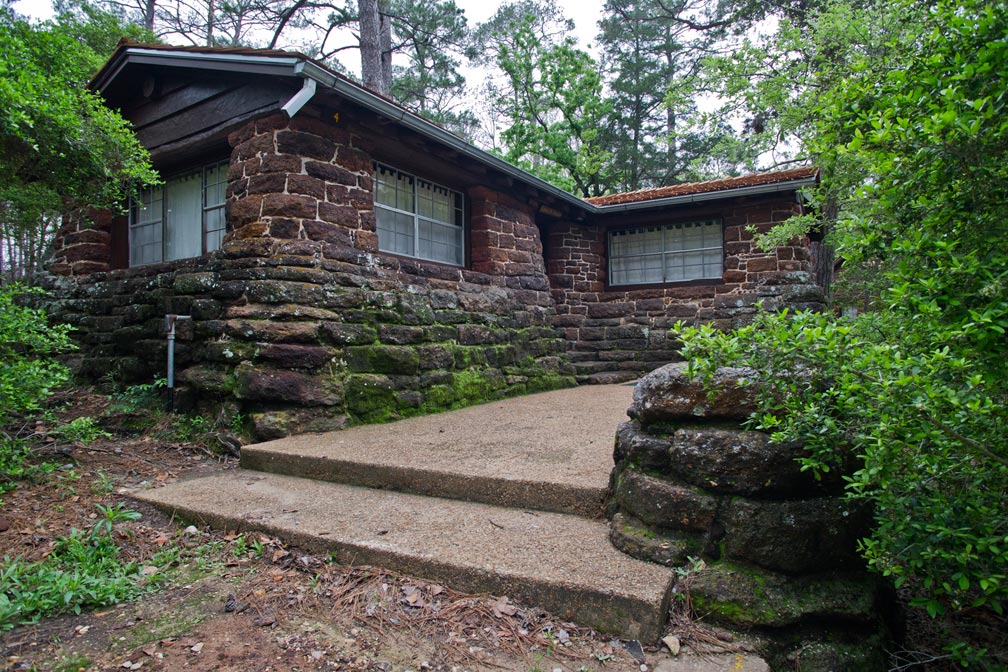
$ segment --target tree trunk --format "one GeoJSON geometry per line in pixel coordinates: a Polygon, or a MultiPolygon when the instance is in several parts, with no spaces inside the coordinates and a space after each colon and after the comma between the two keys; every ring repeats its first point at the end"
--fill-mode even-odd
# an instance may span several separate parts
{"type": "Polygon", "coordinates": [[[144,19],[144,27],[148,33],[153,33],[155,9],[156,7],[156,0],[146,0],[144,19]]]}
{"type": "Polygon", "coordinates": [[[360,35],[360,46],[362,70],[362,79],[364,86],[381,95],[388,96],[391,90],[392,69],[391,65],[391,19],[381,11],[383,3],[378,0],[358,0],[360,35]]]}
{"type": "Polygon", "coordinates": [[[213,46],[214,20],[214,0],[208,0],[207,30],[207,47],[213,46]]]}

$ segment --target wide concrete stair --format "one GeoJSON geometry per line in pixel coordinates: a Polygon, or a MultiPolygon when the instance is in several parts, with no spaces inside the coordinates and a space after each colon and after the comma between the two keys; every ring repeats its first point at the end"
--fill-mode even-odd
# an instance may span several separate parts
{"type": "Polygon", "coordinates": [[[658,638],[665,621],[673,574],[668,568],[635,560],[611,547],[608,526],[599,516],[611,468],[614,430],[630,401],[631,387],[614,385],[585,387],[496,402],[449,413],[323,434],[298,436],[242,448],[241,468],[135,493],[134,497],[188,520],[227,530],[262,531],[317,552],[335,553],[340,563],[374,565],[444,583],[458,590],[505,595],[548,610],[561,617],[610,634],[652,642],[658,638]]]}

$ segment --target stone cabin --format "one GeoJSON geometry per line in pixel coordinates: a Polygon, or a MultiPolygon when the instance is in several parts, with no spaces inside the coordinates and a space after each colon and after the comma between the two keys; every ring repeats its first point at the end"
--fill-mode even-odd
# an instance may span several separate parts
{"type": "Polygon", "coordinates": [[[81,347],[74,364],[86,378],[109,377],[117,383],[148,382],[166,370],[165,314],[179,314],[176,367],[181,405],[247,415],[260,439],[434,411],[494,398],[574,384],[630,380],[677,357],[667,329],[678,320],[731,326],[745,321],[760,300],[768,307],[818,308],[822,303],[807,239],[765,254],[752,246],[752,234],[803,211],[802,191],[817,183],[817,170],[805,168],[581,200],[516,168],[300,54],[279,51],[146,45],[123,41],[90,85],[130,121],[164,179],[120,215],[101,211],[66,219],[49,264],[53,316],[76,326],[81,347]]]}

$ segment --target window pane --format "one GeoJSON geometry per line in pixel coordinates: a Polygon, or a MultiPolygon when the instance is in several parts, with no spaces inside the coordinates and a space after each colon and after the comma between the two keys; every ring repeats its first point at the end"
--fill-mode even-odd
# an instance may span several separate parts
{"type": "Polygon", "coordinates": [[[376,203],[394,207],[396,203],[396,197],[395,172],[383,166],[379,165],[376,170],[376,180],[375,201],[376,203]]]}
{"type": "Polygon", "coordinates": [[[464,259],[463,199],[460,193],[383,165],[375,163],[375,211],[379,249],[388,252],[462,266],[464,259]]]}
{"type": "Polygon", "coordinates": [[[129,249],[130,265],[134,266],[158,262],[162,260],[162,232],[163,190],[160,186],[142,191],[139,199],[134,201],[130,210],[129,249]]]}
{"type": "Polygon", "coordinates": [[[202,252],[202,172],[173,179],[167,182],[165,188],[165,255],[166,261],[199,256],[202,252]]]}
{"type": "Polygon", "coordinates": [[[718,278],[722,276],[723,236],[720,221],[704,221],[610,232],[609,239],[610,284],[646,284],[718,278]]]}
{"type": "Polygon", "coordinates": [[[208,252],[220,249],[221,245],[226,229],[225,211],[223,206],[210,209],[204,210],[204,227],[206,239],[206,249],[208,252]]]}
{"type": "Polygon", "coordinates": [[[431,260],[459,265],[463,262],[462,257],[462,229],[449,225],[444,225],[439,223],[421,219],[419,223],[419,230],[420,234],[418,256],[431,260]]]}
{"type": "Polygon", "coordinates": [[[227,182],[226,178],[227,172],[227,163],[220,163],[206,168],[204,176],[204,207],[210,208],[217,206],[221,206],[225,204],[227,182]]]}
{"type": "Polygon", "coordinates": [[[410,256],[415,256],[414,247],[414,216],[397,212],[378,206],[375,211],[376,215],[379,244],[379,250],[410,256]]]}

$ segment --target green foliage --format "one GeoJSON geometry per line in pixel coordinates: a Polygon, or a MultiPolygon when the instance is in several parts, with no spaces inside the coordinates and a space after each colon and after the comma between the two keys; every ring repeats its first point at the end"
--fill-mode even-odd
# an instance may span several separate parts
{"type": "Polygon", "coordinates": [[[80,613],[83,609],[104,606],[135,597],[142,591],[140,569],[134,562],[124,562],[119,556],[119,550],[111,536],[112,525],[119,521],[136,519],[140,514],[125,510],[120,506],[103,511],[104,516],[89,536],[73,529],[69,536],[57,539],[51,554],[36,563],[5,557],[0,565],[0,630],[7,630],[22,624],[36,623],[43,617],[63,613],[80,613]]]}
{"type": "MultiPolygon", "coordinates": [[[[848,320],[827,315],[761,315],[755,324],[728,335],[707,328],[678,330],[694,372],[709,373],[716,364],[752,366],[763,406],[754,422],[780,440],[801,440],[813,450],[804,467],[824,471],[855,455],[859,466],[848,482],[849,495],[873,503],[876,525],[861,547],[871,566],[911,592],[916,603],[934,617],[985,614],[1002,622],[1008,603],[1008,441],[1008,338],[1008,235],[1003,207],[1008,198],[1008,14],[1005,7],[973,2],[939,2],[925,10],[904,2],[885,10],[907,18],[879,49],[850,52],[845,78],[827,70],[805,141],[822,158],[824,193],[843,205],[834,236],[846,261],[855,267],[873,269],[880,310],[848,320]]],[[[1006,664],[963,642],[945,644],[960,662],[998,667],[1006,664]]],[[[816,18],[834,26],[845,5],[839,4],[816,18]]]]}
{"type": "MultiPolygon", "coordinates": [[[[706,178],[711,152],[728,127],[703,128],[699,118],[698,102],[702,97],[702,80],[696,73],[715,35],[702,31],[691,30],[665,11],[663,0],[607,0],[600,24],[599,45],[603,51],[604,74],[614,110],[604,122],[605,142],[611,153],[611,190],[626,191],[706,178]]],[[[715,177],[725,177],[722,169],[715,177]]]]}
{"type": "Polygon", "coordinates": [[[125,121],[115,112],[103,105],[98,95],[83,88],[105,54],[96,54],[76,33],[80,26],[47,25],[36,29],[4,8],[0,10],[0,204],[0,219],[7,221],[35,222],[44,212],[86,206],[118,208],[140,184],[155,182],[158,178],[151,168],[148,156],[125,121]]]}
{"type": "Polygon", "coordinates": [[[162,377],[156,379],[150,383],[132,385],[120,390],[113,379],[111,382],[113,389],[111,396],[113,407],[117,410],[130,412],[134,411],[158,409],[162,404],[163,391],[167,388],[167,379],[162,377]]]}
{"type": "Polygon", "coordinates": [[[105,535],[111,535],[112,530],[115,525],[120,522],[137,520],[141,518],[141,514],[136,511],[126,509],[122,502],[114,506],[110,505],[95,504],[95,507],[98,511],[99,517],[92,529],[91,535],[93,538],[105,535]]]}
{"type": "Polygon", "coordinates": [[[465,79],[458,71],[460,54],[468,35],[465,13],[451,0],[432,2],[425,0],[394,0],[389,7],[396,41],[408,60],[408,65],[394,68],[393,73],[392,96],[400,103],[435,121],[463,122],[464,117],[450,110],[464,90],[465,79]]]}
{"type": "Polygon", "coordinates": [[[42,401],[69,379],[69,370],[54,359],[54,355],[73,347],[69,337],[70,327],[66,325],[49,325],[43,310],[23,305],[23,301],[41,296],[43,291],[14,285],[0,288],[0,422],[16,414],[38,410],[42,401]]]}
{"type": "Polygon", "coordinates": [[[510,105],[510,126],[502,134],[502,139],[508,148],[507,159],[546,180],[583,196],[600,195],[607,180],[605,176],[610,156],[601,141],[601,129],[612,109],[611,102],[603,97],[601,76],[597,65],[589,54],[575,48],[570,38],[556,46],[545,46],[533,32],[531,19],[527,18],[515,31],[514,46],[501,45],[498,66],[510,77],[513,99],[498,101],[503,106],[510,105]]]}
{"type": "Polygon", "coordinates": [[[16,482],[30,476],[33,468],[27,462],[31,452],[30,444],[22,439],[0,436],[0,494],[16,487],[16,482]]]}
{"type": "Polygon", "coordinates": [[[90,443],[100,438],[111,438],[112,434],[101,428],[95,418],[87,416],[83,416],[74,419],[70,422],[60,426],[51,431],[51,434],[65,441],[69,442],[90,443]]]}

